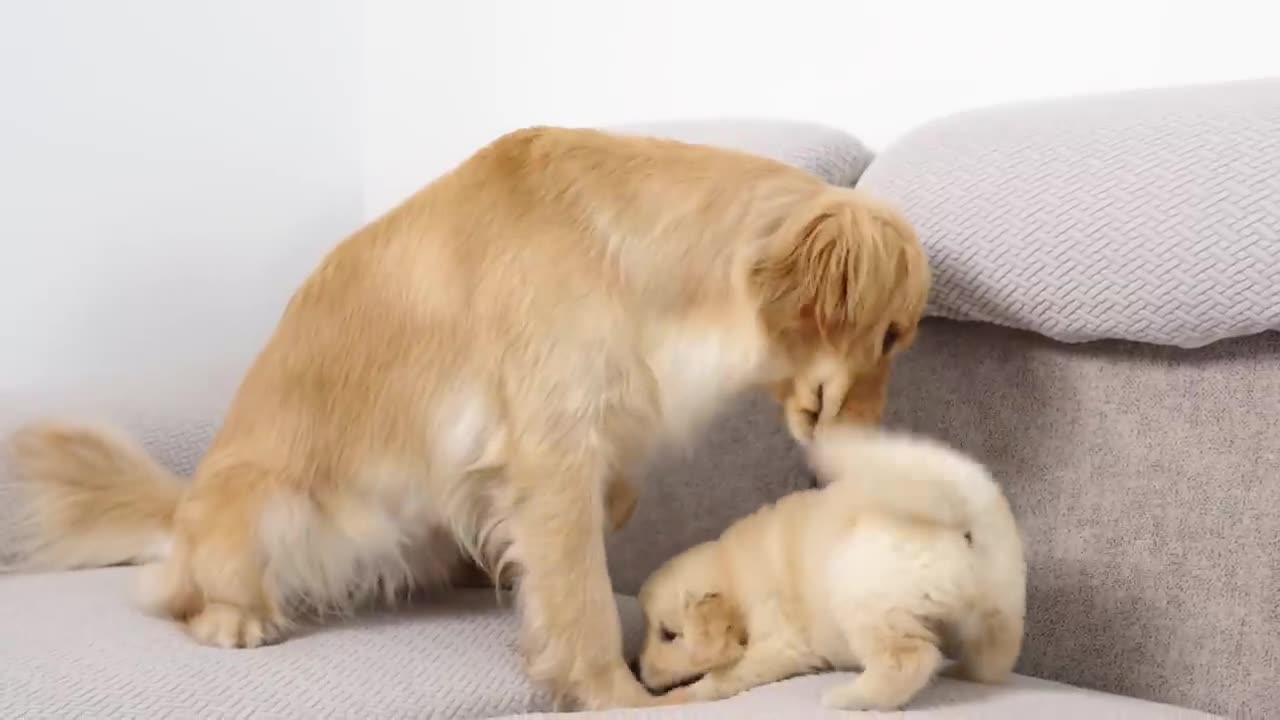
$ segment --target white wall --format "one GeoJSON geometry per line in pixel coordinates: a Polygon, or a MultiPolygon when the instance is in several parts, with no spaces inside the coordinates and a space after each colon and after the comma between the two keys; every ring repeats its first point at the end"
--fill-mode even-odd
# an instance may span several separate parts
{"type": "Polygon", "coordinates": [[[683,117],[762,115],[818,120],[847,129],[879,147],[921,120],[965,107],[1022,98],[1138,86],[1280,74],[1280,4],[1273,0],[1169,1],[883,0],[470,0],[454,2],[411,0],[34,0],[0,3],[0,391],[108,377],[235,375],[272,326],[287,296],[320,254],[366,218],[379,213],[501,132],[532,123],[595,125],[683,117]]]}
{"type": "Polygon", "coordinates": [[[360,15],[358,0],[187,0],[32,0],[0,3],[0,391],[42,384],[74,384],[96,375],[124,380],[156,375],[179,376],[196,382],[244,363],[274,323],[287,295],[320,253],[361,222],[358,106],[360,15]]]}
{"type": "Polygon", "coordinates": [[[1280,4],[1272,0],[1074,0],[1068,3],[1021,0],[479,0],[426,4],[417,0],[367,0],[365,30],[367,141],[365,161],[366,211],[377,214],[505,129],[534,123],[605,124],[680,117],[749,114],[817,120],[848,129],[878,147],[920,121],[955,110],[1001,101],[1133,87],[1280,75],[1280,4]]]}

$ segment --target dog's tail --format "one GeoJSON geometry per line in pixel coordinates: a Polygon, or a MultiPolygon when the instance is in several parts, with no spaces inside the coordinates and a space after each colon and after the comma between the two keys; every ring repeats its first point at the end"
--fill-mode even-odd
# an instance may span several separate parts
{"type": "Polygon", "coordinates": [[[18,521],[18,546],[12,554],[18,555],[2,569],[11,570],[45,571],[144,563],[165,557],[171,544],[174,514],[185,484],[153,460],[143,449],[129,439],[100,430],[49,423],[24,427],[11,437],[11,452],[27,496],[18,521]]]}

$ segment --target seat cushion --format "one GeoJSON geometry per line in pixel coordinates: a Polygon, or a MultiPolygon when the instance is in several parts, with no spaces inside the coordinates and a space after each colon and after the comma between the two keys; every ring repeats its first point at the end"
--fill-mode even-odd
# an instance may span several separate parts
{"type": "Polygon", "coordinates": [[[1116,339],[1189,347],[1280,328],[1280,104],[1280,79],[1133,92],[977,110],[941,119],[918,128],[882,152],[858,184],[900,205],[915,224],[936,268],[931,313],[948,318],[988,322],[1036,332],[1064,342],[1116,339]]]}
{"type": "MultiPolygon", "coordinates": [[[[1187,720],[1215,717],[1196,711],[1076,688],[1058,683],[1017,675],[1001,686],[988,686],[942,678],[924,690],[906,710],[899,713],[852,713],[824,708],[819,699],[827,689],[854,679],[850,673],[829,673],[797,678],[760,687],[719,702],[664,708],[620,710],[565,716],[585,720],[777,720],[785,718],[844,720],[866,717],[894,717],[909,720],[1076,720],[1187,720]]],[[[549,712],[512,717],[546,719],[562,717],[549,712]]]]}
{"type": "Polygon", "coordinates": [[[248,650],[226,650],[196,645],[176,623],[144,614],[130,601],[135,568],[111,568],[70,573],[0,576],[0,717],[263,718],[423,718],[477,718],[551,707],[546,696],[525,681],[517,651],[514,617],[491,590],[460,591],[416,603],[410,607],[310,629],[277,645],[248,650]]]}
{"type": "Polygon", "coordinates": [[[199,646],[187,638],[178,624],[142,614],[130,601],[132,568],[116,568],[72,573],[0,576],[0,717],[209,718],[421,717],[424,708],[441,717],[476,718],[548,706],[523,678],[508,612],[496,606],[492,592],[453,595],[394,614],[383,614],[313,630],[277,645],[250,650],[226,650],[199,646]]]}
{"type": "MultiPolygon", "coordinates": [[[[515,644],[517,623],[509,608],[498,604],[492,591],[458,592],[424,600],[400,611],[380,613],[303,632],[278,645],[250,650],[226,650],[196,646],[175,623],[141,614],[128,600],[134,568],[115,568],[71,573],[0,576],[0,717],[265,718],[482,718],[549,710],[548,698],[525,681],[515,644]]],[[[1021,678],[1008,688],[990,688],[944,681],[922,701],[938,717],[966,717],[965,711],[986,718],[1042,713],[1051,706],[1065,717],[1112,712],[1127,718],[1178,717],[1171,708],[1021,678]]],[[[838,675],[775,684],[725,702],[622,717],[784,717],[795,711],[816,713],[820,687],[842,680],[838,675]]],[[[620,600],[629,649],[635,651],[641,622],[634,600],[623,596],[620,600]]]]}

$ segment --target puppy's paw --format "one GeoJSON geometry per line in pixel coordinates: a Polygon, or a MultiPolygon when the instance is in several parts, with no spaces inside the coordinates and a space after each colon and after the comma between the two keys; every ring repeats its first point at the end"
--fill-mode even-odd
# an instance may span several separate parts
{"type": "Polygon", "coordinates": [[[653,703],[656,706],[664,706],[686,704],[700,700],[691,692],[689,687],[687,686],[671,690],[661,695],[654,696],[653,703]]]}
{"type": "Polygon", "coordinates": [[[866,686],[856,681],[835,687],[825,692],[822,699],[824,705],[830,708],[851,711],[875,710],[884,711],[891,711],[899,709],[900,705],[895,699],[874,697],[874,693],[869,693],[866,686]]]}
{"type": "Polygon", "coordinates": [[[187,620],[188,631],[195,640],[205,645],[227,648],[252,648],[271,642],[274,638],[270,624],[256,615],[236,606],[222,603],[209,603],[198,613],[187,620]]]}

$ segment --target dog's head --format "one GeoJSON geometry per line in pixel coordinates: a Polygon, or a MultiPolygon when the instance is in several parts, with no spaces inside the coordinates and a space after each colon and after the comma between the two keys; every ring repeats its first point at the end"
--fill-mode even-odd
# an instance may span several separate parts
{"type": "Polygon", "coordinates": [[[695,680],[706,673],[735,663],[743,656],[747,642],[746,628],[741,612],[730,596],[722,591],[707,589],[715,585],[716,570],[710,566],[714,561],[709,546],[699,546],[668,562],[647,579],[639,595],[646,622],[646,633],[639,661],[640,682],[653,691],[663,691],[695,680]]]}
{"type": "Polygon", "coordinates": [[[892,357],[912,343],[928,296],[930,276],[927,259],[910,223],[897,211],[852,189],[833,189],[782,225],[750,270],[750,282],[761,301],[761,318],[768,333],[787,364],[790,376],[772,389],[784,406],[789,431],[803,444],[808,444],[816,425],[830,423],[877,424],[880,420],[892,357]]]}

